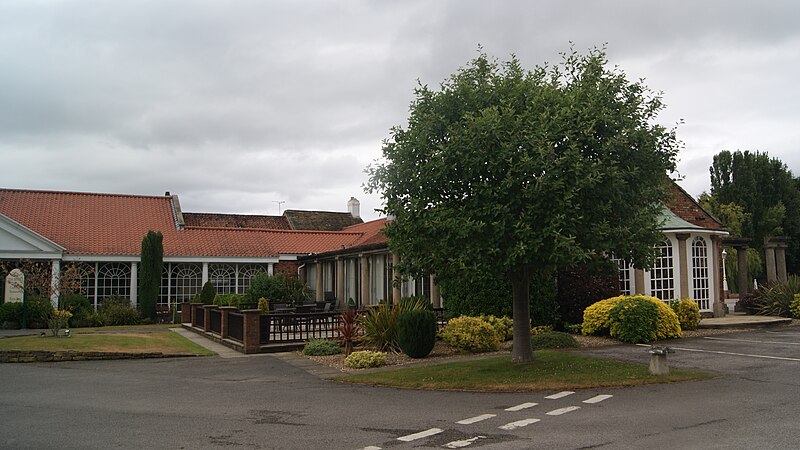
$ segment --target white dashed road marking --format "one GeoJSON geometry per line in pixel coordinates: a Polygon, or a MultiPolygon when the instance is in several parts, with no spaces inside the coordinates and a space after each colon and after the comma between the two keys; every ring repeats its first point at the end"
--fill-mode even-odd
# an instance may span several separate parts
{"type": "Polygon", "coordinates": [[[484,436],[477,436],[472,438],[464,440],[458,441],[453,441],[442,446],[451,449],[462,448],[468,446],[480,439],[487,438],[484,436]]]}
{"type": "Polygon", "coordinates": [[[431,429],[397,438],[398,441],[408,442],[419,439],[435,435],[443,432],[443,430],[438,428],[431,428],[431,429]]]}
{"type": "Polygon", "coordinates": [[[574,392],[572,391],[563,391],[558,393],[550,395],[545,397],[547,399],[558,399],[574,394],[574,392]]]}
{"type": "Polygon", "coordinates": [[[570,407],[561,408],[548,412],[545,414],[552,416],[556,416],[568,413],[580,409],[580,407],[576,406],[568,406],[570,407]]]}
{"type": "MultiPolygon", "coordinates": [[[[779,360],[790,361],[800,361],[800,359],[796,358],[780,357],[776,356],[762,355],[749,354],[730,352],[719,351],[715,351],[699,349],[672,347],[672,349],[690,352],[696,352],[716,354],[747,357],[765,359],[779,360]]],[[[643,346],[649,346],[648,344],[643,346]]]]}
{"type": "Polygon", "coordinates": [[[481,415],[466,419],[456,422],[458,424],[466,425],[475,423],[495,417],[496,417],[496,414],[485,414],[481,415]]]}
{"type": "Polygon", "coordinates": [[[605,400],[610,398],[614,396],[611,395],[598,395],[596,396],[591,398],[583,401],[583,403],[592,404],[598,403],[605,400]]]}
{"type": "Polygon", "coordinates": [[[755,340],[743,339],[725,338],[711,337],[703,337],[708,340],[725,341],[739,342],[754,343],[769,344],[788,345],[800,345],[800,343],[796,342],[790,342],[768,341],[755,340]]]}
{"type": "Polygon", "coordinates": [[[369,447],[365,447],[361,450],[382,450],[382,448],[381,447],[373,446],[367,446],[369,447]]]}
{"type": "Polygon", "coordinates": [[[539,403],[528,402],[517,405],[505,409],[505,411],[511,412],[518,411],[532,407],[539,405],[537,404],[539,403]]]}
{"type": "Polygon", "coordinates": [[[505,430],[512,430],[523,427],[540,421],[540,419],[530,418],[531,419],[526,419],[506,424],[499,427],[498,428],[505,430]]]}

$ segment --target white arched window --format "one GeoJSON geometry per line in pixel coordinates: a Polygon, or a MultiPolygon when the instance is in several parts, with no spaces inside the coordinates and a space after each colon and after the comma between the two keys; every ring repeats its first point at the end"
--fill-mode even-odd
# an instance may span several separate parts
{"type": "Polygon", "coordinates": [[[622,295],[633,295],[633,288],[631,280],[631,268],[630,264],[626,261],[622,259],[612,258],[612,261],[616,263],[618,268],[618,272],[619,290],[622,295]]]}
{"type": "Polygon", "coordinates": [[[251,280],[253,276],[260,272],[265,272],[264,267],[254,264],[248,265],[238,265],[238,279],[237,294],[245,294],[249,288],[251,280]]]}
{"type": "Polygon", "coordinates": [[[130,281],[131,267],[128,263],[108,263],[102,265],[98,268],[97,281],[97,289],[98,303],[101,303],[104,298],[113,296],[128,299],[130,298],[130,291],[131,285],[130,281]]]}
{"type": "Polygon", "coordinates": [[[209,268],[209,280],[215,287],[217,294],[224,294],[235,293],[236,289],[236,271],[235,266],[227,264],[220,265],[211,265],[209,268]]]}
{"type": "Polygon", "coordinates": [[[659,245],[655,247],[656,255],[656,260],[654,265],[650,272],[650,287],[651,295],[662,300],[672,300],[675,296],[675,287],[673,257],[673,248],[671,240],[667,239],[659,245]]]}
{"type": "Polygon", "coordinates": [[[697,302],[700,310],[706,310],[710,309],[710,291],[709,272],[708,247],[704,239],[698,236],[692,241],[691,250],[692,272],[692,299],[697,302]]]}

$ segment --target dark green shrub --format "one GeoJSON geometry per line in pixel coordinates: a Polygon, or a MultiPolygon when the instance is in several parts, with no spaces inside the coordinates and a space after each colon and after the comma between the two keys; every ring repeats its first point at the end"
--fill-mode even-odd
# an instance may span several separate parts
{"type": "Polygon", "coordinates": [[[322,356],[339,354],[341,351],[340,345],[337,341],[325,339],[314,339],[308,341],[305,345],[302,352],[304,355],[311,356],[322,356]]]}
{"type": "Polygon", "coordinates": [[[141,316],[138,310],[130,305],[130,301],[125,297],[106,297],[99,308],[98,313],[105,326],[135,325],[141,323],[141,316]]]}
{"type": "Polygon", "coordinates": [[[770,283],[765,287],[754,293],[752,299],[755,308],[755,313],[760,315],[792,317],[791,306],[795,294],[800,294],[800,278],[796,276],[792,275],[784,282],[778,281],[770,283]]]}
{"type": "Polygon", "coordinates": [[[383,351],[388,350],[395,350],[398,348],[396,339],[397,327],[396,323],[399,310],[398,308],[392,308],[386,304],[381,304],[376,307],[370,308],[364,316],[359,317],[358,322],[364,332],[363,341],[366,345],[376,348],[383,351]]]}
{"type": "Polygon", "coordinates": [[[244,301],[246,300],[245,296],[237,294],[230,293],[228,294],[220,294],[216,295],[213,301],[213,304],[219,306],[227,306],[240,307],[241,304],[246,302],[244,301]]]}
{"type": "Polygon", "coordinates": [[[141,245],[141,252],[138,285],[138,307],[142,317],[155,321],[157,318],[157,303],[159,295],[163,269],[163,237],[161,232],[156,232],[149,230],[142,240],[141,245]]]}
{"type": "Polygon", "coordinates": [[[436,316],[431,310],[425,309],[413,309],[399,313],[397,320],[397,337],[398,345],[405,354],[413,358],[423,358],[429,355],[435,345],[437,328],[436,316]]]}
{"type": "Polygon", "coordinates": [[[69,311],[73,314],[69,321],[68,325],[72,327],[83,327],[88,326],[89,318],[94,312],[90,300],[81,294],[72,294],[60,299],[60,309],[69,311]]]}
{"type": "Polygon", "coordinates": [[[538,334],[531,337],[532,350],[563,348],[575,348],[580,346],[572,335],[561,332],[552,331],[538,334]]]}
{"type": "Polygon", "coordinates": [[[37,296],[26,296],[24,303],[24,310],[25,326],[28,328],[47,328],[47,321],[53,308],[50,299],[37,296]]]}
{"type": "Polygon", "coordinates": [[[611,310],[610,315],[612,322],[610,329],[611,336],[616,338],[624,342],[633,344],[642,343],[649,343],[656,339],[658,330],[659,312],[658,306],[654,302],[638,297],[626,297],[619,301],[611,310]]]}
{"type": "Polygon", "coordinates": [[[407,311],[411,310],[422,309],[426,310],[433,311],[433,306],[430,300],[426,298],[422,297],[415,297],[405,297],[401,299],[398,306],[403,311],[407,311]]]}
{"type": "Polygon", "coordinates": [[[250,280],[250,285],[246,294],[248,301],[257,303],[261,297],[273,302],[281,302],[280,300],[283,296],[284,287],[285,283],[283,275],[279,274],[272,276],[265,272],[257,272],[250,280]]]}
{"type": "Polygon", "coordinates": [[[13,303],[5,303],[0,306],[0,328],[5,329],[19,329],[22,325],[24,313],[24,307],[22,302],[15,302],[13,303]]]}
{"type": "Polygon", "coordinates": [[[758,306],[756,304],[755,299],[760,296],[760,289],[757,289],[752,292],[750,292],[743,294],[738,294],[740,295],[739,299],[735,305],[735,312],[744,312],[751,315],[756,314],[758,310],[758,306]]]}
{"type": "Polygon", "coordinates": [[[205,305],[209,305],[213,304],[214,298],[217,296],[215,286],[208,280],[203,286],[199,295],[199,302],[205,305]]]}

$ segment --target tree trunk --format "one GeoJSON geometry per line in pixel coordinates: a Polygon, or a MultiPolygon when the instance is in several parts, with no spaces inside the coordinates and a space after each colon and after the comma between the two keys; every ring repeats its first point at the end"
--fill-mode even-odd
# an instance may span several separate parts
{"type": "Polygon", "coordinates": [[[532,276],[532,271],[530,267],[524,267],[514,271],[510,275],[513,292],[513,340],[512,361],[516,363],[533,361],[533,357],[531,345],[530,306],[529,288],[532,276]]]}

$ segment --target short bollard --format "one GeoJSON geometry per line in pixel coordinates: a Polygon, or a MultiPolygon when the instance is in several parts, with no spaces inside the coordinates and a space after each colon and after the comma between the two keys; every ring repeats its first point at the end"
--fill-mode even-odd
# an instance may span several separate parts
{"type": "Polygon", "coordinates": [[[650,356],[649,373],[652,375],[669,375],[669,368],[667,362],[667,354],[675,351],[668,347],[656,346],[652,346],[649,350],[650,356]]]}

